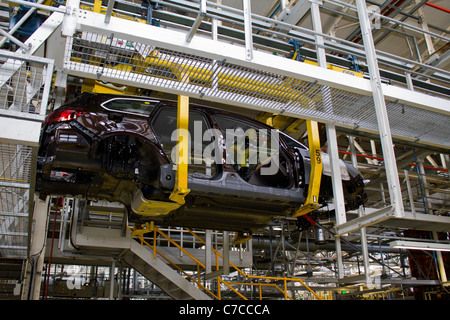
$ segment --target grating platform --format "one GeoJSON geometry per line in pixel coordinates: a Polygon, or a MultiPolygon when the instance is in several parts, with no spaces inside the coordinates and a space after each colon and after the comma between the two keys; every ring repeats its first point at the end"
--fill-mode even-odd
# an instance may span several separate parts
{"type": "MultiPolygon", "coordinates": [[[[186,31],[171,30],[112,17],[109,24],[102,23],[102,16],[81,10],[77,33],[67,41],[64,63],[64,67],[68,74],[125,85],[129,85],[178,94],[182,93],[193,97],[301,118],[311,119],[334,123],[338,126],[370,132],[378,132],[375,110],[368,80],[294,61],[262,51],[255,51],[253,61],[246,61],[243,46],[219,42],[197,36],[188,44],[180,45],[185,37],[186,31]],[[134,30],[133,34],[128,34],[122,30],[134,30]],[[163,43],[164,38],[172,41],[163,43]]],[[[446,99],[385,85],[386,105],[393,137],[449,148],[450,101],[446,99]]]]}
{"type": "Polygon", "coordinates": [[[429,214],[414,213],[412,212],[406,211],[400,216],[396,216],[390,206],[387,207],[368,213],[361,217],[355,218],[341,225],[336,226],[335,230],[338,235],[341,235],[358,230],[364,227],[373,226],[403,229],[420,230],[442,232],[450,232],[450,216],[441,216],[429,214]]]}

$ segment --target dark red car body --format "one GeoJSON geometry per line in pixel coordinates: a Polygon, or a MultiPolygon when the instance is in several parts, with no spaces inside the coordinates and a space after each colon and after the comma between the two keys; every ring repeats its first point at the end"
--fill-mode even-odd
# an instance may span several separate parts
{"type": "MultiPolygon", "coordinates": [[[[276,217],[291,216],[305,201],[309,180],[310,162],[308,148],[284,134],[280,134],[279,170],[275,175],[261,176],[259,166],[241,167],[226,162],[225,153],[219,156],[224,161],[217,161],[213,164],[189,165],[188,187],[191,191],[185,198],[185,204],[169,212],[147,214],[133,209],[136,202],[148,200],[152,203],[171,203],[168,198],[174,187],[175,173],[168,151],[177,142],[171,142],[167,135],[176,128],[176,102],[158,100],[153,98],[105,95],[86,93],[54,111],[48,117],[42,129],[41,143],[39,151],[36,189],[42,197],[49,195],[79,197],[94,200],[99,199],[122,203],[128,208],[129,220],[135,222],[153,221],[160,225],[193,227],[248,232],[265,227],[276,217]]],[[[213,128],[224,131],[224,126],[239,123],[245,126],[268,130],[273,129],[250,118],[209,107],[190,105],[190,120],[202,121],[204,128],[213,128]]],[[[344,164],[348,176],[343,182],[347,210],[354,209],[365,203],[364,179],[354,167],[344,164]]],[[[322,178],[320,200],[324,205],[332,198],[331,178],[324,174],[322,178]]]]}

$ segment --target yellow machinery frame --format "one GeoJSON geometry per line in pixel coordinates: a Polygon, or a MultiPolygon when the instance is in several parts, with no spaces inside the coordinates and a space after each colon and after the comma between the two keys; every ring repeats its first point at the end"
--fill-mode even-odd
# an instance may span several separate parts
{"type": "Polygon", "coordinates": [[[178,141],[176,153],[178,158],[176,162],[177,167],[175,179],[175,185],[169,199],[181,205],[185,203],[184,197],[191,191],[188,188],[188,172],[189,140],[187,135],[189,124],[189,97],[180,95],[178,97],[177,119],[178,141]]]}
{"type": "Polygon", "coordinates": [[[322,161],[320,143],[320,139],[318,127],[318,123],[315,121],[307,120],[307,124],[308,140],[310,155],[311,163],[311,170],[307,198],[303,206],[298,209],[291,217],[298,217],[309,213],[316,210],[322,206],[318,203],[319,197],[323,165],[322,161]]]}

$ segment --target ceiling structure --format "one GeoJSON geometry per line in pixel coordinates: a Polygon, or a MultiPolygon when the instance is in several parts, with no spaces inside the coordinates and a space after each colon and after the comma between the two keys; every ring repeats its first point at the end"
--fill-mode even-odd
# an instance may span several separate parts
{"type": "MultiPolygon", "coordinates": [[[[411,61],[434,66],[442,70],[450,71],[449,45],[445,38],[449,36],[450,28],[448,1],[440,0],[431,2],[439,7],[427,5],[427,1],[413,0],[394,0],[388,1],[372,0],[366,2],[384,16],[403,22],[410,26],[400,25],[390,20],[381,19],[379,28],[373,31],[376,49],[411,61]],[[418,29],[424,29],[441,37],[428,37],[418,29]]],[[[412,205],[406,191],[406,183],[409,178],[413,184],[413,196],[416,212],[423,213],[430,209],[436,216],[446,216],[450,215],[449,182],[448,172],[449,164],[449,152],[442,147],[434,149],[413,140],[394,139],[397,164],[402,184],[406,209],[411,211],[412,205]],[[426,177],[430,193],[425,197],[422,176],[419,171],[419,159],[427,173],[426,177]]],[[[339,150],[343,159],[350,161],[350,136],[355,137],[358,168],[371,183],[367,189],[369,198],[367,207],[373,210],[385,207],[389,201],[380,140],[376,133],[337,127],[339,150]]],[[[321,15],[323,33],[362,45],[362,40],[356,10],[344,8],[335,0],[322,0],[321,15]]],[[[296,0],[251,0],[252,13],[264,17],[285,21],[303,28],[312,29],[312,24],[308,1],[296,0]]],[[[265,122],[270,118],[272,125],[300,140],[304,137],[306,130],[305,122],[290,116],[273,114],[226,104],[206,101],[202,99],[193,99],[194,102],[213,105],[239,112],[265,122]]],[[[448,99],[449,85],[450,81],[448,75],[400,60],[390,64],[384,60],[379,60],[380,68],[404,75],[408,70],[417,81],[430,81],[433,85],[443,87],[441,91],[432,93],[448,99]]],[[[401,231],[406,226],[395,221],[370,227],[368,237],[370,245],[386,245],[391,239],[402,236],[401,231]]],[[[315,265],[316,274],[326,274],[334,250],[316,250],[312,256],[321,262],[315,265]]],[[[275,32],[271,36],[274,41],[286,42],[289,38],[287,30],[271,29],[275,32]]],[[[242,0],[216,0],[224,5],[242,10],[242,0]]],[[[170,98],[177,98],[172,92],[153,92],[153,94],[170,98]]],[[[347,59],[345,55],[327,47],[328,54],[347,59]]],[[[315,46],[309,44],[307,34],[299,34],[305,38],[305,49],[315,50],[315,46]]],[[[347,240],[357,244],[360,240],[359,235],[352,234],[347,240]]],[[[349,253],[348,260],[356,270],[359,260],[354,260],[349,253]]],[[[7,30],[5,23],[10,17],[2,14],[3,20],[2,29],[7,30]]],[[[297,227],[293,224],[286,227],[286,232],[291,232],[297,227]]],[[[238,29],[243,27],[225,22],[225,25],[238,29]]],[[[406,87],[405,83],[393,80],[395,85],[406,87]]],[[[186,6],[186,1],[166,1],[173,3],[181,3],[186,6]]],[[[350,212],[349,216],[353,218],[357,216],[357,212],[350,212]]],[[[9,244],[18,244],[14,236],[9,244]]],[[[308,258],[308,267],[310,257],[302,256],[304,264],[308,258]]],[[[269,35],[270,28],[260,31],[269,35]]],[[[268,240],[265,233],[259,241],[268,240]]],[[[14,251],[3,251],[14,257],[14,251]]],[[[397,261],[396,270],[400,270],[400,262],[397,261]]],[[[352,0],[343,0],[343,2],[354,4],[352,0]]],[[[129,1],[140,5],[142,1],[129,1]]],[[[326,213],[321,216],[326,221],[327,217],[326,213]]],[[[361,60],[361,67],[366,63],[361,60]]],[[[8,218],[8,225],[13,225],[8,218]]],[[[301,267],[302,272],[308,269],[301,267]]],[[[327,147],[325,140],[323,146],[327,147]]],[[[265,245],[266,255],[268,249],[265,245]]]]}

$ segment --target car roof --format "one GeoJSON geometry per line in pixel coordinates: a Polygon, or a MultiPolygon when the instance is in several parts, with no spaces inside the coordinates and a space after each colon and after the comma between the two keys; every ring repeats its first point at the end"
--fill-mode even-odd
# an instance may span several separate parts
{"type": "MultiPolygon", "coordinates": [[[[168,99],[161,99],[153,97],[145,96],[139,96],[119,94],[93,93],[87,93],[83,93],[73,100],[68,103],[70,104],[76,101],[93,99],[95,98],[99,104],[109,100],[117,98],[126,99],[153,100],[161,102],[157,105],[163,105],[161,104],[177,107],[177,101],[168,99]]],[[[268,129],[274,129],[274,128],[266,124],[241,114],[234,112],[225,110],[215,107],[203,105],[195,103],[190,103],[190,108],[199,110],[206,111],[211,114],[221,114],[255,123],[268,129]]]]}

